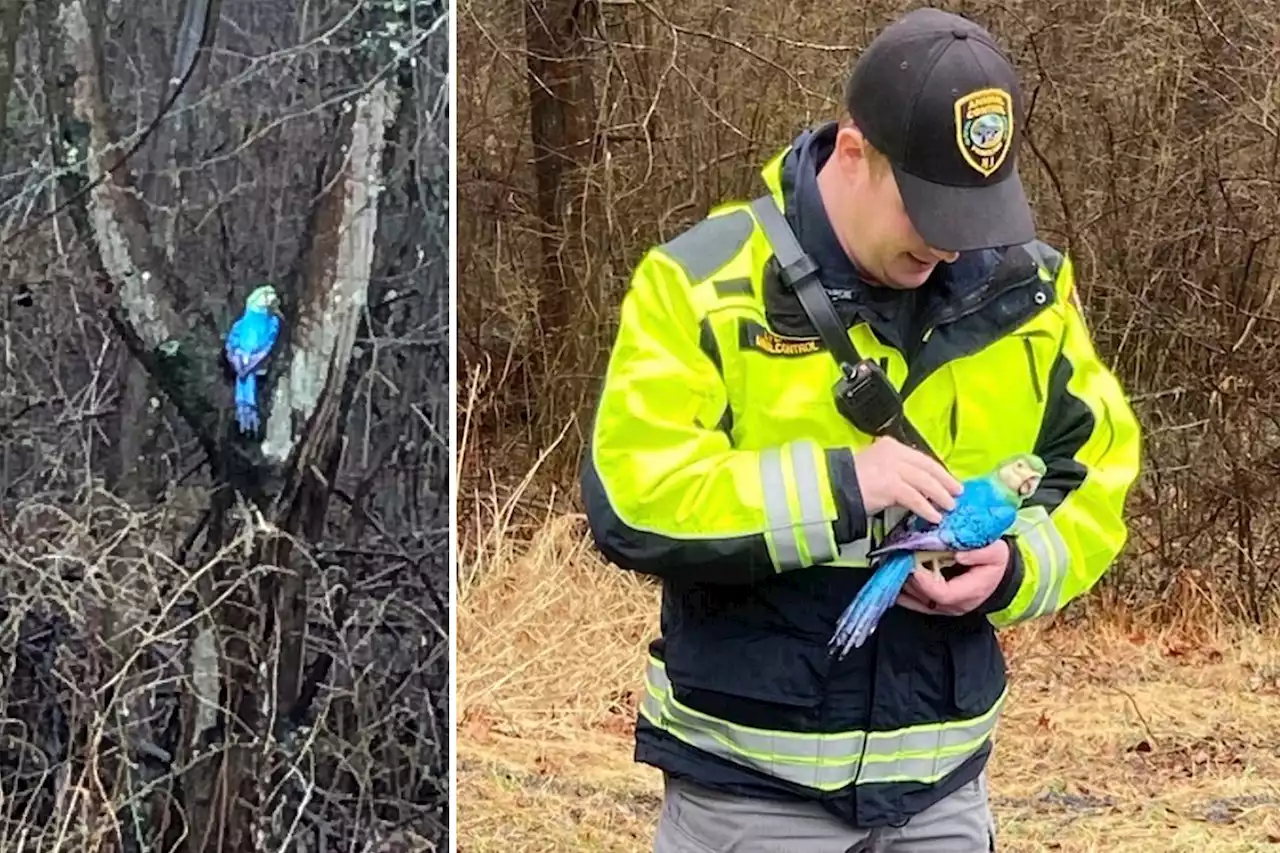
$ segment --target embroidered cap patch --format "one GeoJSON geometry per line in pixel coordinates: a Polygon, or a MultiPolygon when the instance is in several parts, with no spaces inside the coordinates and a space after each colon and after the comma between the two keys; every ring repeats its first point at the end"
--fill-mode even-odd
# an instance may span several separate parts
{"type": "Polygon", "coordinates": [[[1007,91],[997,88],[989,88],[968,93],[955,101],[955,111],[957,142],[960,151],[966,162],[985,177],[989,177],[1001,167],[1010,149],[1013,133],[1013,117],[1012,98],[1007,91]]]}

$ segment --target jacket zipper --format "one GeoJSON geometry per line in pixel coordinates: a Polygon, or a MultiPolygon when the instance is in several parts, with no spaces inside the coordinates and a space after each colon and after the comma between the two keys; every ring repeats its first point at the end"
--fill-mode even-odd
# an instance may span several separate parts
{"type": "Polygon", "coordinates": [[[1034,350],[1030,336],[1023,336],[1022,339],[1027,359],[1029,371],[1033,385],[1037,402],[1044,403],[1044,394],[1039,378],[1034,350]]]}

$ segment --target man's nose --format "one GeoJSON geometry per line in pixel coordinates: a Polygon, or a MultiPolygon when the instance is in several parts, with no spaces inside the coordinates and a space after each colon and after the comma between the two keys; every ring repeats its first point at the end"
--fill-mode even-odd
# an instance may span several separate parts
{"type": "Polygon", "coordinates": [[[959,252],[951,251],[945,251],[929,247],[929,252],[943,262],[950,264],[955,262],[959,256],[959,252]]]}

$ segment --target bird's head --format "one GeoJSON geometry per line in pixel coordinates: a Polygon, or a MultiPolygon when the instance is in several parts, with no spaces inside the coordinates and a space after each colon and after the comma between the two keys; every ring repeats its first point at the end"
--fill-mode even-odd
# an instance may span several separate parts
{"type": "Polygon", "coordinates": [[[1045,462],[1033,453],[1023,453],[1008,458],[998,466],[997,475],[1001,482],[1022,500],[1030,497],[1037,489],[1046,472],[1045,462]]]}
{"type": "Polygon", "coordinates": [[[255,288],[249,295],[246,301],[246,308],[276,312],[279,306],[279,295],[273,286],[269,284],[264,284],[255,288]]]}

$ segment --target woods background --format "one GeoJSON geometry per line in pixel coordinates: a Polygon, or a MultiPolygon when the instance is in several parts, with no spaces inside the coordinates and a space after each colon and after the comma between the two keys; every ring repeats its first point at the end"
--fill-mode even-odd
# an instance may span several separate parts
{"type": "MultiPolygon", "coordinates": [[[[1267,3],[972,1],[934,4],[984,22],[1002,40],[1020,70],[1030,106],[1020,165],[1044,238],[1074,255],[1088,317],[1100,350],[1128,387],[1146,432],[1144,474],[1131,503],[1131,544],[1102,584],[1103,593],[1157,608],[1209,593],[1239,616],[1260,619],[1276,597],[1276,491],[1280,486],[1280,387],[1272,381],[1277,365],[1279,90],[1275,82],[1280,30],[1267,3]]],[[[467,446],[462,494],[491,493],[490,471],[513,486],[549,447],[533,484],[540,494],[510,512],[515,522],[540,517],[551,486],[571,494],[553,500],[561,512],[574,509],[575,469],[630,271],[645,249],[676,234],[727,196],[752,197],[761,164],[803,126],[836,116],[842,81],[857,52],[886,22],[920,3],[684,2],[544,0],[526,3],[461,3],[459,26],[459,372],[467,446]]]]}
{"type": "Polygon", "coordinates": [[[447,850],[449,414],[448,284],[449,57],[446,9],[435,0],[0,0],[0,820],[0,850],[447,850]],[[221,340],[254,285],[265,280],[281,291],[286,329],[261,387],[265,440],[241,438],[231,427],[231,384],[220,356],[221,340]]]}

